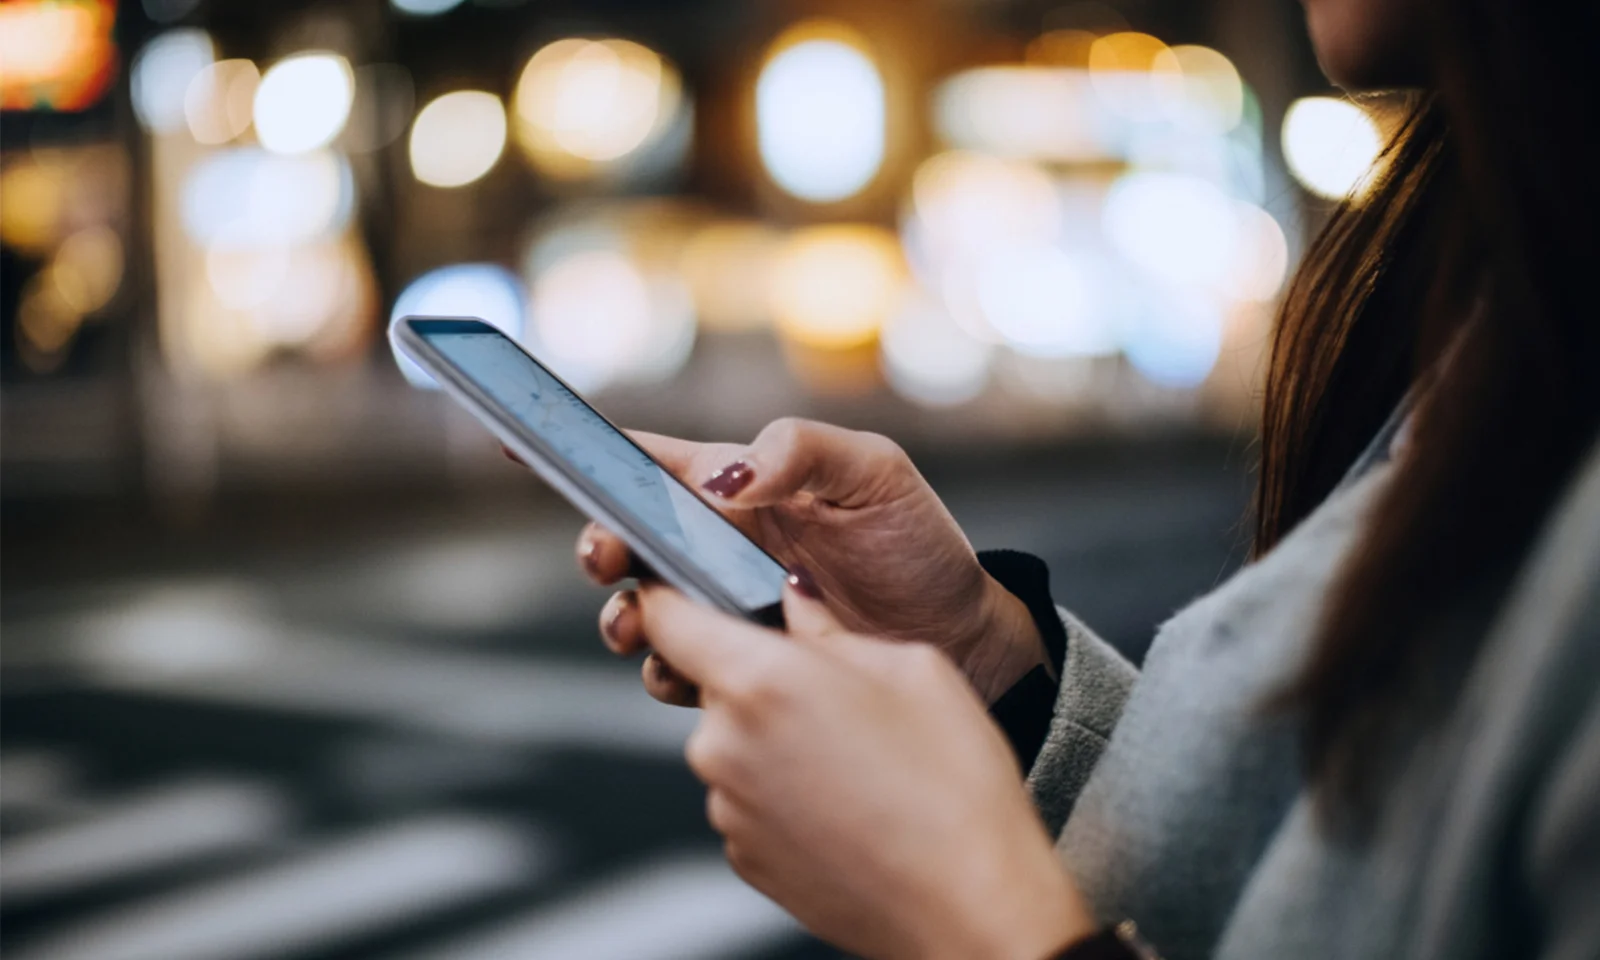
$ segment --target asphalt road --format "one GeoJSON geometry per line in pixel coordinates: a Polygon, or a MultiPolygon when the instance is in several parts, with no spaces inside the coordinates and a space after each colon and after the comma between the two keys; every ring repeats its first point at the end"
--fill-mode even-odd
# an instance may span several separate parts
{"type": "MultiPolygon", "coordinates": [[[[694,715],[651,703],[636,687],[636,667],[601,655],[592,626],[604,593],[582,583],[569,559],[578,517],[545,497],[457,498],[426,506],[304,504],[243,517],[226,504],[182,537],[142,524],[53,534],[50,523],[11,525],[6,532],[7,580],[0,613],[0,946],[13,960],[145,960],[369,958],[791,958],[833,956],[727,871],[702,817],[702,793],[678,754],[694,715]]],[[[1240,562],[1241,454],[1225,445],[1187,442],[1092,448],[1033,458],[928,457],[925,468],[977,546],[1029,549],[1050,561],[1057,597],[1137,659],[1160,622],[1240,562]]]]}

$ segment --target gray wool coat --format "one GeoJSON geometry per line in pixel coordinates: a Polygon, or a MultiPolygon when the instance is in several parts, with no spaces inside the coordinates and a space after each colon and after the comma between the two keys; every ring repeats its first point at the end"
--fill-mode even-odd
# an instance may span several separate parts
{"type": "Polygon", "coordinates": [[[1410,744],[1380,820],[1364,841],[1336,841],[1314,823],[1293,725],[1258,708],[1299,667],[1330,580],[1393,468],[1373,456],[1278,547],[1162,626],[1139,672],[1068,613],[1064,673],[1049,736],[1029,774],[1029,786],[1067,865],[1105,923],[1131,919],[1167,960],[1213,957],[1235,960],[1351,958],[1600,960],[1600,453],[1597,446],[1550,518],[1508,593],[1449,713],[1426,730],[1397,732],[1397,741],[1410,744]]]}

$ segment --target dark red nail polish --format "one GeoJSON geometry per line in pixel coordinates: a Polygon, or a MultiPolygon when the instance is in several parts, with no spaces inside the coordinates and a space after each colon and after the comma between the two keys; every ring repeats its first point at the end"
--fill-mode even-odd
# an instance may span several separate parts
{"type": "Polygon", "coordinates": [[[753,468],[746,461],[739,460],[721,469],[703,484],[704,489],[722,498],[731,498],[747,487],[754,478],[753,468]]]}
{"type": "Polygon", "coordinates": [[[796,566],[791,568],[787,579],[789,584],[801,595],[809,599],[816,600],[822,600],[822,593],[809,573],[804,567],[796,566]]]}

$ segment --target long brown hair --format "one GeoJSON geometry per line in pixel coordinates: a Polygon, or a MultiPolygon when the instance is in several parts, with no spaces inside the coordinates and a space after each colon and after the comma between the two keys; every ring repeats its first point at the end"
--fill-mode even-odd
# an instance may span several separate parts
{"type": "Polygon", "coordinates": [[[1596,4],[1559,5],[1551,0],[1432,0],[1428,34],[1431,92],[1417,98],[1367,197],[1339,208],[1312,247],[1281,308],[1267,382],[1254,522],[1256,555],[1266,553],[1324,498],[1408,390],[1419,398],[1406,450],[1331,593],[1305,670],[1278,701],[1303,712],[1309,770],[1325,809],[1369,813],[1380,800],[1396,732],[1409,713],[1438,711],[1480,643],[1496,601],[1600,423],[1600,112],[1594,59],[1596,4]]]}

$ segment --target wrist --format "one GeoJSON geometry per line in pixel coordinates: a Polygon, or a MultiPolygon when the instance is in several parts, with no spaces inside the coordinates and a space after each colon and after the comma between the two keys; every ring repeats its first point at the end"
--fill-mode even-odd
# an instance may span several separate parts
{"type": "Polygon", "coordinates": [[[945,915],[952,923],[919,946],[916,957],[958,960],[1049,960],[1075,944],[1094,936],[1100,927],[1079,891],[1061,866],[1052,849],[1044,849],[1026,876],[1010,876],[1000,896],[972,898],[972,905],[982,909],[962,919],[961,910],[948,910],[945,915]]]}
{"type": "Polygon", "coordinates": [[[968,643],[965,655],[956,660],[986,704],[992,704],[1031,670],[1040,665],[1050,666],[1049,657],[1038,627],[1025,604],[986,572],[977,633],[968,643]]]}

